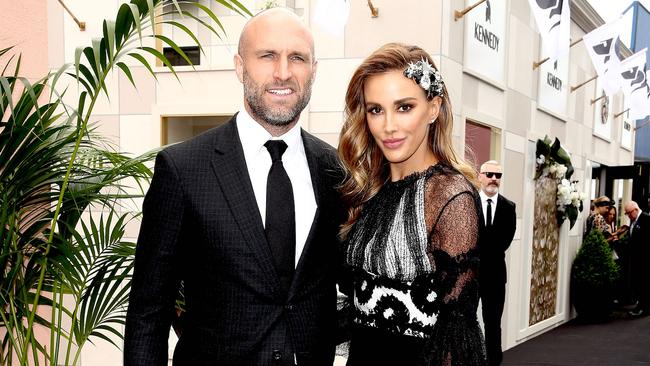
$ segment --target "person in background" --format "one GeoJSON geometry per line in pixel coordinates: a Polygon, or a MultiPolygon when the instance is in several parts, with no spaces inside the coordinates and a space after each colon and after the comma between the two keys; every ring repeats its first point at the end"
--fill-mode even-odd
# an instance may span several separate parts
{"type": "Polygon", "coordinates": [[[340,190],[348,207],[348,219],[340,231],[347,247],[346,263],[351,274],[351,284],[341,287],[352,299],[352,328],[348,365],[485,365],[483,338],[477,319],[478,293],[478,257],[479,211],[475,186],[476,173],[453,149],[452,138],[453,116],[447,89],[431,57],[421,47],[391,43],[381,47],[364,60],[352,75],[345,98],[346,118],[340,135],[339,154],[347,175],[340,190]]]}
{"type": "Polygon", "coordinates": [[[515,203],[509,200],[499,192],[503,172],[500,164],[494,160],[490,160],[481,165],[478,179],[480,183],[481,218],[480,249],[480,268],[479,285],[488,361],[491,366],[500,365],[502,360],[501,321],[505,302],[507,275],[505,253],[512,241],[516,230],[516,208],[515,203]]]}
{"type": "Polygon", "coordinates": [[[628,201],[624,207],[625,213],[630,220],[629,231],[629,242],[631,258],[631,271],[633,292],[638,302],[636,307],[630,311],[630,315],[635,316],[646,316],[650,314],[650,267],[647,262],[650,257],[650,215],[641,211],[638,205],[635,201],[628,201]]]}
{"type": "Polygon", "coordinates": [[[592,202],[594,208],[589,215],[586,220],[585,234],[593,229],[597,229],[604,234],[609,233],[609,226],[606,221],[604,215],[606,215],[611,205],[610,200],[607,196],[600,196],[592,202]]]}
{"type": "Polygon", "coordinates": [[[608,230],[608,235],[605,235],[608,242],[612,250],[612,255],[619,268],[619,277],[616,285],[614,305],[625,305],[629,296],[629,263],[629,254],[626,249],[625,242],[620,239],[627,230],[629,226],[625,225],[617,226],[617,211],[615,206],[609,206],[607,214],[604,217],[609,227],[608,230]]]}
{"type": "Polygon", "coordinates": [[[618,228],[617,223],[617,211],[615,206],[611,205],[610,207],[609,205],[608,211],[605,217],[605,220],[609,227],[609,232],[614,233],[616,232],[618,228]]]}
{"type": "Polygon", "coordinates": [[[298,123],[301,112],[309,101],[317,64],[312,35],[296,14],[284,8],[274,8],[259,13],[248,21],[241,33],[238,52],[234,58],[235,70],[244,90],[243,108],[227,123],[182,143],[166,148],[157,155],[153,180],[144,201],[142,222],[136,251],[134,272],[126,323],[124,353],[124,365],[168,366],[168,340],[179,283],[183,283],[186,314],[173,358],[174,365],[236,365],[331,366],[334,360],[336,316],[336,279],[339,250],[337,234],[343,212],[339,194],[335,189],[342,177],[335,150],[331,146],[302,130],[298,123]]]}
{"type": "Polygon", "coordinates": [[[608,213],[604,216],[606,222],[608,226],[607,233],[610,235],[606,237],[613,249],[615,249],[620,238],[622,234],[628,230],[628,226],[626,225],[618,226],[617,223],[618,216],[616,207],[612,203],[608,208],[608,213]]]}

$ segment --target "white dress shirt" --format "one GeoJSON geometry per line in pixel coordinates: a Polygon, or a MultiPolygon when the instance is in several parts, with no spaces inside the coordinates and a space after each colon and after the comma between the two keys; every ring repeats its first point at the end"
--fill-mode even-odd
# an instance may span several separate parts
{"type": "Polygon", "coordinates": [[[301,255],[314,218],[317,207],[312,185],[310,172],[301,135],[300,125],[296,124],[291,130],[281,136],[275,138],[250,116],[243,107],[236,117],[237,127],[249,175],[262,220],[265,225],[266,209],[266,190],[268,174],[272,164],[271,158],[264,144],[270,139],[282,140],[287,144],[287,148],[282,157],[283,165],[291,182],[294,196],[295,215],[296,223],[296,245],[294,266],[296,265],[301,255]]]}
{"type": "Polygon", "coordinates": [[[482,190],[480,190],[479,194],[481,201],[481,202],[484,221],[488,226],[487,219],[487,200],[488,198],[492,200],[491,204],[492,222],[489,224],[492,224],[494,220],[495,216],[496,209],[498,197],[499,196],[498,192],[493,196],[492,197],[488,197],[486,193],[482,190]]]}

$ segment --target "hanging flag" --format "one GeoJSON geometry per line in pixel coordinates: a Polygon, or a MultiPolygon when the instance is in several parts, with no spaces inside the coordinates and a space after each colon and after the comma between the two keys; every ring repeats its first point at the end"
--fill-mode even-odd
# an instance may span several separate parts
{"type": "Polygon", "coordinates": [[[594,30],[582,37],[595,69],[598,75],[601,80],[601,84],[607,96],[612,96],[620,89],[622,82],[618,69],[620,63],[624,58],[622,51],[623,44],[620,38],[622,22],[620,18],[594,29],[594,30]]]}
{"type": "Polygon", "coordinates": [[[626,99],[629,99],[630,111],[630,117],[634,119],[641,119],[650,114],[650,86],[648,83],[648,74],[646,70],[646,54],[647,48],[644,49],[627,58],[620,63],[619,72],[623,80],[622,87],[626,99]]]}
{"type": "Polygon", "coordinates": [[[630,104],[630,117],[636,119],[642,119],[650,115],[650,86],[648,83],[648,79],[649,73],[646,69],[645,73],[645,84],[634,92],[631,97],[630,104]]]}
{"type": "Polygon", "coordinates": [[[539,32],[541,36],[545,55],[549,57],[551,62],[557,59],[563,54],[569,50],[570,44],[570,19],[569,0],[529,0],[529,4],[534,15],[539,32]]]}

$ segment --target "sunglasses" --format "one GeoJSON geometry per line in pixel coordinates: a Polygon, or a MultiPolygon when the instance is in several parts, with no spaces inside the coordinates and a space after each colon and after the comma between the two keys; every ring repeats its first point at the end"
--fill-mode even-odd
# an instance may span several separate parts
{"type": "Polygon", "coordinates": [[[492,172],[483,172],[480,174],[483,174],[488,178],[496,177],[496,179],[501,179],[502,175],[502,173],[492,172]]]}

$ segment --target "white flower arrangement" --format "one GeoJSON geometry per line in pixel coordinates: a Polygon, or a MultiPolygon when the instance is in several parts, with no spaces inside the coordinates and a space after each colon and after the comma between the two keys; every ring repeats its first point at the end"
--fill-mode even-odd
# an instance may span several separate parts
{"type": "Polygon", "coordinates": [[[558,211],[566,213],[568,208],[571,206],[572,209],[578,210],[582,210],[582,203],[585,198],[586,200],[586,194],[578,190],[577,185],[578,181],[570,181],[566,179],[561,179],[559,184],[557,186],[557,196],[556,205],[558,211]]]}
{"type": "MultiPolygon", "coordinates": [[[[563,179],[565,176],[568,169],[565,165],[557,163],[553,163],[544,167],[542,170],[541,176],[552,176],[558,179],[563,179]]],[[[539,162],[541,158],[542,165],[545,159],[542,155],[536,160],[539,162]]]]}
{"type": "Polygon", "coordinates": [[[556,195],[556,212],[559,226],[568,218],[570,221],[570,228],[574,225],[578,215],[583,210],[583,202],[586,198],[586,194],[578,189],[578,180],[571,181],[569,180],[573,172],[573,168],[569,154],[562,148],[557,137],[552,144],[549,138],[545,136],[545,140],[537,140],[536,159],[536,174],[535,179],[542,177],[546,177],[554,179],[558,181],[556,195]]]}

